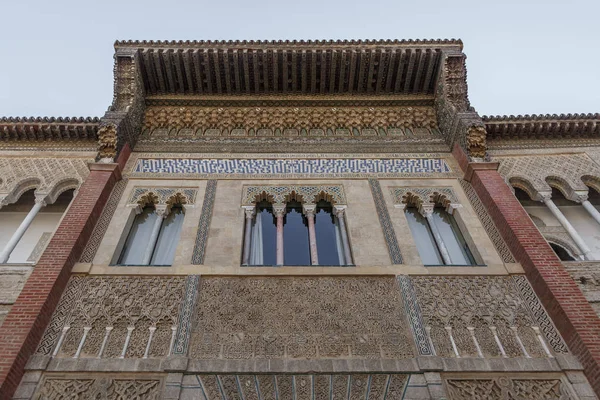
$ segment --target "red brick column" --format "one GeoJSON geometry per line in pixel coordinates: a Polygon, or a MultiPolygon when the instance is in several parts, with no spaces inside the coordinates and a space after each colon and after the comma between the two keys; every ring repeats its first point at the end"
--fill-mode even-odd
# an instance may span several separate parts
{"type": "Polygon", "coordinates": [[[18,386],[23,374],[26,363],[35,350],[48,324],[69,279],[72,267],[78,260],[89,238],[115,183],[120,179],[120,171],[129,154],[128,148],[123,150],[118,164],[90,164],[90,174],[80,188],[78,193],[37,264],[0,328],[0,399],[10,399],[18,386]]]}
{"type": "Polygon", "coordinates": [[[489,164],[466,164],[467,160],[462,150],[457,145],[453,151],[457,159],[466,172],[465,179],[469,180],[500,232],[518,262],[522,264],[528,278],[538,296],[573,353],[578,356],[585,369],[585,373],[596,393],[600,395],[600,320],[576,284],[521,205],[494,166],[489,164]]]}

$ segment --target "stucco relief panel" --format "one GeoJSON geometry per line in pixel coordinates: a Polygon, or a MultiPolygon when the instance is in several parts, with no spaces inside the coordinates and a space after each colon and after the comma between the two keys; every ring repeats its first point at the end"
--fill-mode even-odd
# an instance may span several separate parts
{"type": "Polygon", "coordinates": [[[290,358],[296,359],[341,358],[411,358],[414,353],[414,346],[409,332],[399,288],[393,277],[377,278],[326,277],[314,278],[286,277],[278,278],[202,278],[190,346],[190,357],[200,359],[290,358]]]}

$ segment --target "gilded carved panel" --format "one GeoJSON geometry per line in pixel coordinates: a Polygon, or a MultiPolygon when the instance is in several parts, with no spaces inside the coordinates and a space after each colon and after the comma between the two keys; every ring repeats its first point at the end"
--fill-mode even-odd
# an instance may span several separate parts
{"type": "Polygon", "coordinates": [[[296,277],[266,278],[208,277],[201,280],[199,298],[197,302],[196,317],[191,337],[189,357],[200,359],[235,359],[268,358],[313,359],[326,358],[411,358],[414,353],[414,346],[409,332],[399,288],[393,277],[296,277]]]}
{"type": "Polygon", "coordinates": [[[379,135],[383,132],[392,135],[404,135],[404,129],[418,133],[432,134],[432,130],[437,130],[437,123],[435,113],[432,107],[367,107],[363,106],[343,107],[213,107],[191,106],[151,106],[146,109],[144,120],[144,134],[148,135],[193,137],[198,136],[272,136],[278,132],[283,136],[322,135],[328,130],[342,136],[359,136],[379,135]]]}

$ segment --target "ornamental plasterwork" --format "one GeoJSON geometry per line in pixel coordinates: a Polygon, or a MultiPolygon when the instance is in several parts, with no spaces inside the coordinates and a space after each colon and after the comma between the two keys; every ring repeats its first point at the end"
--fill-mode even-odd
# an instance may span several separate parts
{"type": "Polygon", "coordinates": [[[179,311],[184,296],[186,277],[155,277],[73,276],[70,281],[48,326],[37,351],[38,355],[54,355],[60,357],[99,358],[118,358],[122,355],[127,358],[158,357],[166,357],[169,353],[171,344],[175,336],[179,311]]]}
{"type": "Polygon", "coordinates": [[[116,379],[105,377],[87,377],[78,379],[70,378],[46,377],[41,384],[34,398],[48,400],[58,400],[68,398],[74,400],[81,400],[136,399],[159,400],[161,397],[161,381],[157,379],[116,379]]]}
{"type": "Polygon", "coordinates": [[[330,202],[335,205],[346,205],[346,198],[342,185],[290,185],[280,186],[263,185],[259,186],[243,186],[242,206],[253,206],[258,202],[264,200],[268,201],[274,204],[284,204],[289,201],[294,200],[304,204],[315,204],[322,199],[330,202]]]}
{"type": "Polygon", "coordinates": [[[397,187],[395,188],[391,188],[391,191],[395,204],[400,205],[411,205],[418,206],[430,204],[433,205],[439,204],[445,207],[452,205],[456,207],[460,204],[458,199],[452,188],[448,187],[397,187]]]}
{"type": "Polygon", "coordinates": [[[52,203],[64,190],[78,188],[88,175],[89,171],[87,163],[94,160],[71,158],[10,158],[0,158],[0,196],[1,204],[8,204],[16,202],[23,193],[31,189],[36,189],[36,195],[47,196],[47,202],[52,203]]]}
{"type": "Polygon", "coordinates": [[[228,399],[250,399],[254,400],[263,399],[333,399],[390,400],[399,399],[404,393],[409,374],[343,374],[298,374],[292,375],[286,374],[264,375],[203,374],[190,376],[184,376],[180,399],[193,399],[222,400],[221,392],[228,399]]]}
{"type": "Polygon", "coordinates": [[[259,107],[191,107],[169,106],[152,106],[147,108],[144,120],[144,130],[152,134],[157,130],[159,135],[202,136],[273,136],[278,129],[284,136],[312,135],[323,136],[329,128],[337,135],[348,136],[359,136],[378,135],[380,129],[392,135],[404,135],[404,129],[414,130],[428,134],[437,127],[435,113],[432,107],[259,107]]]}
{"type": "Polygon", "coordinates": [[[500,376],[476,379],[464,378],[451,378],[444,380],[449,400],[476,399],[506,400],[521,399],[573,400],[579,398],[572,391],[569,385],[560,378],[537,379],[514,377],[500,376]]]}
{"type": "Polygon", "coordinates": [[[202,277],[196,306],[195,321],[190,343],[189,357],[197,359],[315,359],[348,358],[361,359],[378,358],[395,359],[412,358],[415,351],[404,309],[401,293],[394,277],[202,277]]]}
{"type": "Polygon", "coordinates": [[[547,181],[552,182],[566,197],[577,200],[575,191],[587,192],[589,187],[584,184],[584,180],[592,186],[600,184],[600,166],[593,161],[587,154],[576,154],[532,156],[497,157],[493,160],[500,162],[499,172],[510,185],[520,188],[527,192],[532,199],[537,200],[540,193],[551,193],[551,188],[547,181]]]}
{"type": "Polygon", "coordinates": [[[152,204],[156,206],[163,205],[167,205],[167,206],[175,204],[186,205],[192,205],[195,203],[197,194],[197,189],[193,188],[181,188],[159,187],[134,187],[132,190],[127,203],[129,205],[135,205],[143,207],[149,204],[152,204]]]}
{"type": "Polygon", "coordinates": [[[551,357],[551,352],[568,353],[567,348],[532,290],[525,277],[418,277],[410,278],[415,290],[426,329],[437,355],[444,357],[525,357],[544,358],[551,357]]]}

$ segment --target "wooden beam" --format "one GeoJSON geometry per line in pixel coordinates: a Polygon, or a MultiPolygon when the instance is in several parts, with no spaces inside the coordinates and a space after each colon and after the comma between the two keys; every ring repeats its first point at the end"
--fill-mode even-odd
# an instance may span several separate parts
{"type": "Polygon", "coordinates": [[[317,70],[316,72],[317,66],[317,58],[316,54],[317,54],[315,50],[311,50],[311,93],[316,93],[316,78],[317,70]]]}
{"type": "Polygon", "coordinates": [[[177,91],[182,94],[184,93],[185,86],[184,81],[184,77],[182,72],[181,63],[181,50],[179,49],[173,53],[173,61],[175,65],[175,69],[177,74],[177,81],[178,85],[177,91]]]}
{"type": "Polygon", "coordinates": [[[242,61],[244,73],[245,91],[248,93],[252,92],[251,91],[250,77],[249,66],[249,62],[248,51],[247,49],[243,49],[242,56],[242,61]]]}
{"type": "Polygon", "coordinates": [[[231,94],[233,91],[231,87],[231,79],[230,68],[229,55],[229,51],[228,49],[224,49],[222,53],[223,65],[225,78],[225,82],[226,90],[227,94],[231,94]]]}
{"type": "Polygon", "coordinates": [[[280,54],[278,50],[274,50],[272,51],[271,52],[272,56],[273,70],[273,91],[278,92],[279,90],[278,81],[279,73],[278,68],[279,54],[280,54]]]}
{"type": "Polygon", "coordinates": [[[192,54],[192,56],[194,64],[194,70],[196,78],[197,86],[197,92],[199,93],[203,93],[203,79],[201,71],[201,64],[199,50],[195,49],[192,54]]]}
{"type": "Polygon", "coordinates": [[[193,80],[194,75],[192,62],[189,50],[185,50],[182,54],[184,69],[185,71],[186,81],[188,85],[188,93],[192,93],[196,92],[193,80]]]}
{"type": "Polygon", "coordinates": [[[320,85],[319,92],[321,93],[325,93],[326,82],[327,60],[327,51],[321,51],[319,57],[320,55],[320,85]]]}
{"type": "Polygon", "coordinates": [[[409,61],[407,68],[407,72],[405,81],[403,87],[403,92],[407,94],[410,88],[410,82],[414,71],[414,67],[416,56],[416,51],[414,50],[410,50],[409,48],[408,52],[410,52],[409,61]]]}
{"type": "Polygon", "coordinates": [[[307,54],[306,50],[302,50],[301,53],[301,73],[300,77],[301,81],[301,89],[302,93],[306,93],[307,88],[308,76],[308,61],[307,54]]]}
{"type": "Polygon", "coordinates": [[[432,50],[427,49],[426,53],[427,53],[427,65],[424,79],[421,91],[424,93],[429,93],[429,88],[434,71],[435,61],[436,60],[435,56],[435,52],[431,51],[432,50]]]}
{"type": "Polygon", "coordinates": [[[220,94],[223,93],[222,88],[221,74],[220,61],[220,52],[217,50],[215,50],[212,55],[213,55],[213,62],[215,69],[214,79],[216,84],[216,93],[220,94]]]}
{"type": "Polygon", "coordinates": [[[235,92],[239,94],[241,91],[241,78],[239,64],[239,53],[238,55],[239,50],[238,49],[234,49],[232,54],[233,58],[233,63],[235,79],[235,92]]]}
{"type": "Polygon", "coordinates": [[[373,87],[372,82],[374,78],[375,68],[376,56],[375,52],[372,48],[369,52],[369,56],[368,69],[367,76],[365,80],[366,88],[365,88],[367,92],[373,92],[373,87]]]}
{"type": "Polygon", "coordinates": [[[259,55],[257,50],[252,50],[253,58],[252,56],[253,61],[253,65],[254,79],[255,85],[254,89],[255,93],[259,93],[260,91],[260,73],[259,69],[258,62],[259,55]]]}
{"type": "Polygon", "coordinates": [[[287,50],[283,49],[285,50],[282,50],[282,89],[283,93],[286,93],[288,88],[288,79],[289,81],[288,72],[288,57],[287,50]]]}
{"type": "Polygon", "coordinates": [[[211,69],[211,59],[210,55],[211,55],[207,48],[203,52],[204,68],[206,75],[207,81],[207,85],[208,93],[213,93],[214,91],[213,86],[214,88],[214,84],[213,82],[214,80],[212,76],[213,75],[211,69]]]}
{"type": "Polygon", "coordinates": [[[336,71],[338,59],[338,51],[334,49],[331,53],[331,65],[330,70],[329,87],[329,91],[330,93],[334,93],[336,84],[336,71]]]}
{"type": "Polygon", "coordinates": [[[298,82],[297,77],[297,73],[298,73],[297,69],[298,57],[297,52],[296,50],[292,50],[292,66],[291,91],[294,92],[298,91],[298,87],[297,82],[298,82]]]}
{"type": "Polygon", "coordinates": [[[416,71],[415,80],[412,90],[413,93],[418,93],[422,79],[421,80],[424,70],[424,65],[426,57],[426,53],[421,49],[418,50],[418,66],[416,71]]]}
{"type": "Polygon", "coordinates": [[[171,56],[173,49],[168,49],[162,53],[163,59],[165,63],[165,69],[167,80],[166,80],[169,92],[175,92],[176,88],[175,87],[174,77],[173,74],[174,74],[171,56]]]}
{"type": "Polygon", "coordinates": [[[342,93],[346,90],[345,87],[345,83],[346,63],[347,55],[346,50],[341,50],[340,65],[339,77],[338,86],[338,90],[341,94],[342,93]]]}
{"type": "Polygon", "coordinates": [[[366,55],[366,51],[362,48],[359,55],[358,66],[358,75],[357,90],[360,94],[364,91],[363,80],[364,82],[365,66],[365,61],[367,57],[366,55]]]}
{"type": "Polygon", "coordinates": [[[356,60],[357,56],[356,52],[353,48],[350,53],[350,57],[349,76],[348,89],[348,93],[352,93],[354,89],[355,72],[356,66],[356,60]]]}
{"type": "Polygon", "coordinates": [[[152,51],[152,55],[154,60],[154,65],[156,69],[156,75],[158,79],[158,85],[160,89],[160,92],[165,93],[166,91],[166,86],[164,78],[163,70],[162,65],[162,59],[158,51],[152,51]]]}
{"type": "Polygon", "coordinates": [[[385,90],[388,94],[391,90],[392,81],[394,76],[396,61],[397,56],[396,58],[397,53],[396,49],[392,49],[390,54],[389,55],[389,59],[386,76],[385,90]]]}
{"type": "Polygon", "coordinates": [[[268,67],[269,63],[267,50],[263,50],[262,53],[263,64],[262,62],[263,80],[264,92],[268,92],[270,87],[270,79],[268,71],[268,67]]]}
{"type": "Polygon", "coordinates": [[[394,87],[394,92],[400,92],[401,89],[403,73],[406,67],[405,68],[406,57],[407,57],[405,48],[400,50],[398,68],[396,72],[396,81],[394,87]]]}
{"type": "Polygon", "coordinates": [[[152,58],[150,51],[146,49],[142,52],[142,56],[144,63],[145,69],[149,86],[149,92],[152,94],[156,94],[157,90],[156,75],[152,58]]]}
{"type": "Polygon", "coordinates": [[[377,67],[376,76],[375,91],[378,95],[381,92],[383,84],[383,77],[385,73],[385,69],[384,62],[389,59],[388,54],[383,52],[379,49],[376,51],[377,55],[377,67]]]}

